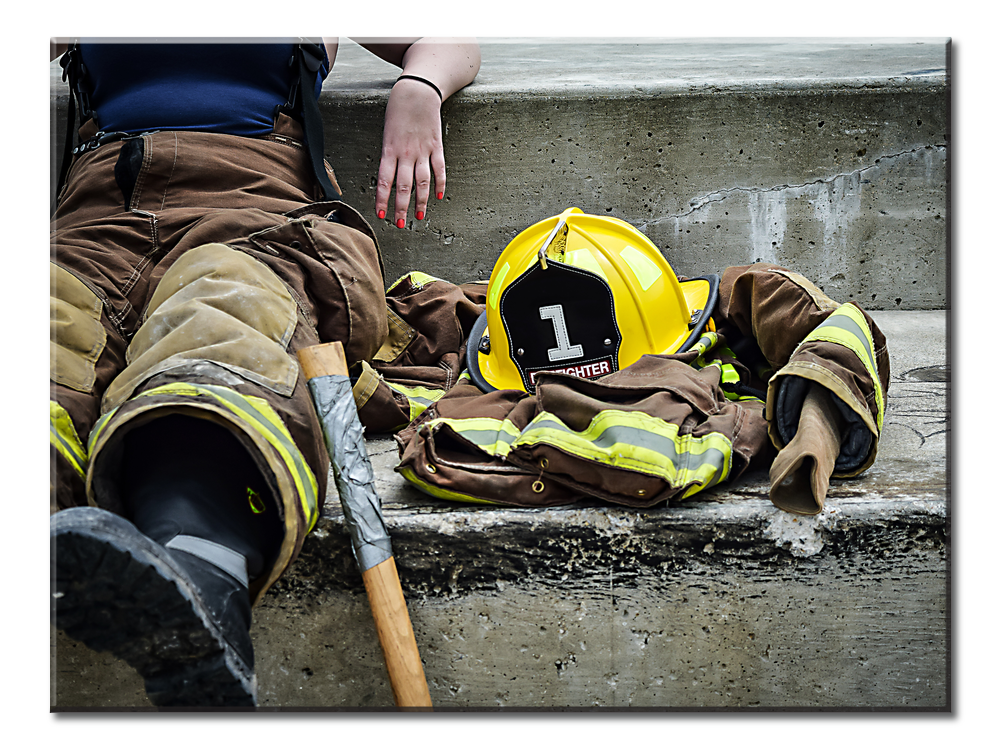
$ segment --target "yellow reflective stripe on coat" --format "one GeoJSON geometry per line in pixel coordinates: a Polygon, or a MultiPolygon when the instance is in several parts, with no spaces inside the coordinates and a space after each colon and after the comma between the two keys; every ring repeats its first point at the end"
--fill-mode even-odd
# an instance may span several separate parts
{"type": "MultiPolygon", "coordinates": [[[[287,467],[296,487],[307,523],[307,531],[312,530],[319,517],[318,506],[318,486],[314,475],[277,413],[266,401],[260,398],[241,394],[231,389],[219,386],[200,384],[172,383],[143,392],[138,398],[158,395],[209,396],[257,430],[278,453],[287,467]]],[[[114,410],[100,419],[91,434],[89,444],[93,446],[114,412],[114,410]]]]}
{"type": "Polygon", "coordinates": [[[435,431],[440,425],[446,425],[457,434],[491,456],[505,458],[510,452],[512,443],[520,436],[519,430],[508,420],[501,420],[485,417],[475,417],[461,419],[439,418],[428,421],[421,429],[435,431]]]}
{"type": "Polygon", "coordinates": [[[605,410],[598,413],[583,432],[574,431],[554,415],[542,411],[520,434],[511,422],[488,418],[450,419],[442,418],[427,423],[429,428],[444,424],[489,455],[504,458],[513,449],[541,444],[550,445],[570,455],[593,461],[612,467],[638,471],[662,478],[676,488],[692,482],[695,486],[685,493],[685,497],[724,480],[731,470],[732,443],[721,433],[710,433],[704,436],[680,435],[678,427],[666,421],[643,413],[605,410]]]}
{"type": "Polygon", "coordinates": [[[67,411],[55,401],[50,401],[50,442],[56,449],[83,478],[86,474],[87,452],[67,411]]]}
{"type": "Polygon", "coordinates": [[[803,344],[812,341],[824,341],[845,346],[856,354],[864,365],[873,381],[877,407],[876,419],[879,431],[883,428],[884,407],[884,395],[879,377],[872,334],[862,312],[853,304],[843,304],[808,335],[803,339],[803,344]]]}
{"type": "Polygon", "coordinates": [[[388,287],[385,294],[388,294],[400,284],[404,281],[408,279],[411,285],[414,289],[419,289],[428,284],[435,281],[440,281],[440,279],[420,271],[412,271],[399,278],[388,287]]]}
{"type": "Polygon", "coordinates": [[[715,347],[718,341],[718,334],[714,332],[705,332],[689,350],[698,352],[699,356],[699,361],[709,351],[715,347]]]}
{"type": "Polygon", "coordinates": [[[641,412],[630,412],[608,409],[600,412],[592,419],[586,430],[579,432],[570,428],[553,414],[542,412],[524,429],[511,449],[542,444],[549,445],[566,453],[613,467],[637,471],[662,478],[675,488],[694,483],[684,497],[723,481],[731,470],[732,442],[723,435],[715,432],[699,437],[688,434],[680,435],[678,427],[666,421],[641,412]]]}
{"type": "Polygon", "coordinates": [[[384,380],[390,389],[404,396],[409,404],[409,418],[411,422],[431,405],[445,394],[445,390],[414,386],[408,386],[384,380]]]}
{"type": "Polygon", "coordinates": [[[424,481],[409,467],[404,466],[397,469],[402,476],[408,481],[429,495],[442,499],[461,502],[491,505],[497,505],[495,502],[475,497],[444,489],[424,481]]]}

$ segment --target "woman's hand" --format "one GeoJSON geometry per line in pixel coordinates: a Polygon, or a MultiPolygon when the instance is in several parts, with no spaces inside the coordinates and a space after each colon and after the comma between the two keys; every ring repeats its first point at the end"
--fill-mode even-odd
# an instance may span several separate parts
{"type": "Polygon", "coordinates": [[[403,69],[403,73],[433,82],[434,87],[423,81],[405,77],[393,86],[386,109],[381,158],[377,176],[376,213],[383,220],[390,212],[388,203],[390,191],[395,185],[395,203],[390,216],[397,227],[404,228],[411,195],[415,197],[415,214],[418,222],[424,219],[432,186],[437,198],[442,200],[445,189],[445,163],[440,113],[442,101],[472,81],[480,68],[481,56],[478,43],[474,39],[411,38],[407,39],[355,39],[359,44],[383,59],[403,69]]]}
{"type": "Polygon", "coordinates": [[[405,225],[411,194],[415,199],[415,215],[418,222],[424,219],[432,185],[439,200],[443,198],[446,179],[440,110],[441,100],[434,88],[421,81],[403,78],[393,86],[386,109],[381,159],[377,177],[376,200],[376,211],[379,218],[385,218],[390,211],[388,204],[391,189],[395,183],[395,204],[392,213],[393,223],[401,229],[405,225]]]}

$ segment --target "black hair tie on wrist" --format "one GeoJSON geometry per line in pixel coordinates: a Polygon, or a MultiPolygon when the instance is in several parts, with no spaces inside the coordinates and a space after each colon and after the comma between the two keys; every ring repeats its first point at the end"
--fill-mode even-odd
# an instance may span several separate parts
{"type": "Polygon", "coordinates": [[[430,80],[418,76],[407,74],[402,74],[395,80],[398,81],[404,79],[409,79],[419,81],[433,88],[443,103],[443,96],[441,90],[430,80]]]}

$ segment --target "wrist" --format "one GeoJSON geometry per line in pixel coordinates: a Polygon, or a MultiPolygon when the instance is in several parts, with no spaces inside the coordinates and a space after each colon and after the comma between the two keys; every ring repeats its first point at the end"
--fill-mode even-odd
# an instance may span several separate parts
{"type": "Polygon", "coordinates": [[[404,73],[396,79],[396,83],[403,81],[413,81],[417,82],[421,85],[428,87],[435,92],[442,103],[444,98],[441,89],[432,81],[426,77],[413,75],[404,73]]]}

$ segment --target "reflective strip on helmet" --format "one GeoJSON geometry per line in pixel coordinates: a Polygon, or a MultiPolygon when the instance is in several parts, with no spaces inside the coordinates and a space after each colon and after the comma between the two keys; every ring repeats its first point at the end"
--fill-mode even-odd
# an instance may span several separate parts
{"type": "Polygon", "coordinates": [[[510,264],[505,262],[503,266],[501,267],[489,293],[489,303],[490,307],[495,309],[497,305],[497,299],[503,286],[507,275],[510,270],[510,264]]]}
{"type": "Polygon", "coordinates": [[[710,433],[704,436],[680,435],[677,426],[647,414],[608,409],[598,413],[583,432],[574,431],[553,414],[542,412],[519,434],[511,421],[486,418],[453,419],[441,418],[427,423],[431,429],[442,423],[487,454],[503,458],[513,449],[543,444],[552,446],[570,455],[613,467],[637,471],[662,478],[675,488],[693,484],[684,497],[723,481],[731,470],[732,443],[721,433],[710,433]]]}
{"type": "Polygon", "coordinates": [[[87,452],[67,411],[55,401],[50,401],[50,442],[82,478],[86,475],[87,452]]]}
{"type": "Polygon", "coordinates": [[[565,254],[565,262],[569,265],[587,270],[601,277],[605,282],[609,281],[606,273],[604,269],[590,250],[585,248],[570,251],[565,254]]]}
{"type": "Polygon", "coordinates": [[[630,245],[626,245],[619,254],[634,274],[643,291],[647,291],[662,275],[661,269],[644,254],[630,245]]]}
{"type": "Polygon", "coordinates": [[[406,398],[409,405],[409,416],[410,422],[446,393],[443,389],[436,389],[414,386],[407,386],[385,380],[390,389],[400,394],[406,398]]]}
{"type": "MultiPolygon", "coordinates": [[[[277,413],[266,401],[260,398],[241,394],[233,390],[219,386],[199,384],[172,383],[143,392],[139,397],[162,395],[199,396],[210,396],[256,430],[280,455],[294,481],[307,524],[307,531],[311,530],[318,520],[318,486],[314,475],[277,413]]],[[[116,409],[101,418],[90,435],[89,444],[91,451],[116,409]]]]}
{"type": "Polygon", "coordinates": [[[857,355],[873,380],[877,409],[876,419],[878,428],[881,432],[884,415],[884,398],[874,353],[874,345],[871,332],[862,312],[853,304],[843,304],[824,321],[805,337],[802,344],[812,341],[824,341],[845,346],[857,355]]]}

